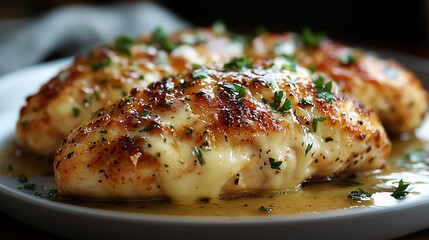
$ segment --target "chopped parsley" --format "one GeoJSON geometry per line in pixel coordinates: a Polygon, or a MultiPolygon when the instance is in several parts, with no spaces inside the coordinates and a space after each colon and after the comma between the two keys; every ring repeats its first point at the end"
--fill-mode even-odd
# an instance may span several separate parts
{"type": "Polygon", "coordinates": [[[278,111],[284,114],[287,114],[290,109],[292,108],[292,104],[289,98],[286,97],[283,106],[279,109],[278,109],[281,103],[284,92],[281,90],[274,93],[274,101],[271,107],[274,111],[278,111]]]}
{"type": "Polygon", "coordinates": [[[347,179],[343,179],[341,183],[338,184],[343,187],[358,186],[363,184],[360,182],[354,181],[347,179]]]}
{"type": "Polygon", "coordinates": [[[272,212],[272,208],[266,208],[263,206],[262,206],[257,210],[262,211],[267,213],[271,213],[272,212]]]}
{"type": "Polygon", "coordinates": [[[114,41],[114,47],[119,51],[128,56],[131,56],[130,49],[133,43],[134,43],[134,39],[131,38],[126,36],[118,36],[114,41]]]}
{"type": "Polygon", "coordinates": [[[57,190],[55,189],[50,189],[47,193],[45,197],[49,199],[51,199],[55,198],[57,194],[57,190]]]}
{"type": "Polygon", "coordinates": [[[401,179],[398,185],[394,191],[391,195],[392,196],[397,199],[399,199],[406,196],[406,195],[410,192],[405,190],[408,188],[409,184],[404,184],[403,180],[401,179]]]}
{"type": "Polygon", "coordinates": [[[102,130],[100,131],[99,132],[99,133],[106,134],[109,132],[106,130],[102,130]]]}
{"type": "Polygon", "coordinates": [[[73,107],[72,111],[73,109],[73,115],[75,118],[79,117],[80,113],[80,109],[77,107],[73,107]]]}
{"type": "Polygon", "coordinates": [[[16,168],[16,166],[12,164],[8,164],[7,167],[8,170],[11,171],[15,170],[16,168]]]}
{"type": "Polygon", "coordinates": [[[241,101],[244,97],[246,94],[246,90],[244,86],[238,84],[232,83],[220,83],[219,85],[223,86],[224,87],[230,91],[238,95],[238,101],[241,101]]]}
{"type": "Polygon", "coordinates": [[[42,197],[42,193],[38,192],[34,192],[33,195],[33,196],[38,197],[42,197]]]}
{"type": "Polygon", "coordinates": [[[332,89],[332,81],[330,81],[325,84],[324,83],[324,78],[321,76],[320,76],[315,80],[312,82],[316,85],[315,86],[314,88],[316,92],[316,96],[323,99],[328,103],[332,103],[332,101],[335,101],[334,95],[331,91],[332,89]]]}
{"type": "Polygon", "coordinates": [[[322,122],[328,119],[324,117],[319,117],[321,118],[314,118],[313,121],[313,128],[314,132],[317,132],[318,122],[322,122]]]}
{"type": "Polygon", "coordinates": [[[204,165],[205,162],[201,152],[197,147],[195,147],[193,153],[194,156],[197,157],[197,158],[201,165],[204,165]]]}
{"type": "Polygon", "coordinates": [[[280,169],[280,165],[282,164],[282,161],[275,161],[275,159],[270,157],[269,158],[269,162],[272,169],[282,170],[280,169]]]}
{"type": "Polygon", "coordinates": [[[152,34],[153,41],[159,44],[160,44],[161,48],[167,51],[167,52],[171,52],[173,50],[178,47],[178,45],[173,43],[168,39],[168,35],[162,27],[157,27],[152,34]]]}
{"type": "Polygon", "coordinates": [[[240,70],[243,68],[251,68],[253,65],[253,60],[244,56],[239,58],[236,57],[231,60],[231,61],[223,65],[226,70],[234,71],[235,70],[240,70]]]}
{"type": "Polygon", "coordinates": [[[316,66],[313,65],[309,67],[309,70],[311,74],[314,74],[316,70],[316,66]]]}
{"type": "Polygon", "coordinates": [[[268,87],[271,89],[274,89],[274,84],[271,82],[267,82],[266,85],[268,87]]]}
{"type": "Polygon", "coordinates": [[[24,183],[28,182],[28,178],[26,176],[22,175],[18,177],[18,181],[22,183],[24,183]]]}
{"type": "Polygon", "coordinates": [[[123,100],[130,101],[128,100],[132,100],[135,98],[133,96],[129,96],[127,97],[123,100]]]}
{"type": "Polygon", "coordinates": [[[349,53],[345,55],[340,58],[339,60],[342,65],[348,65],[354,63],[356,60],[356,58],[354,54],[353,53],[349,53]]]}
{"type": "Polygon", "coordinates": [[[320,32],[316,33],[313,33],[311,29],[309,27],[305,27],[302,31],[302,38],[304,45],[311,47],[315,47],[319,46],[320,42],[326,37],[325,33],[320,32]]]}
{"type": "Polygon", "coordinates": [[[192,66],[193,69],[197,69],[202,67],[202,66],[196,63],[193,63],[192,66]]]}
{"type": "Polygon", "coordinates": [[[144,117],[145,117],[151,114],[151,111],[146,109],[143,109],[141,116],[144,117]]]}
{"type": "Polygon", "coordinates": [[[297,62],[296,60],[290,60],[288,57],[289,63],[288,67],[286,64],[285,66],[284,64],[283,69],[287,69],[293,72],[297,72],[296,68],[297,62]]]}
{"type": "Polygon", "coordinates": [[[406,158],[408,161],[415,162],[419,162],[423,160],[424,158],[424,151],[420,149],[415,150],[410,151],[406,154],[406,158]]]}
{"type": "Polygon", "coordinates": [[[304,98],[302,98],[301,102],[308,105],[314,106],[314,103],[311,101],[304,98]]]}
{"type": "Polygon", "coordinates": [[[192,75],[193,78],[196,79],[203,79],[207,77],[208,75],[208,71],[206,69],[202,69],[202,70],[194,72],[192,75]]]}
{"type": "Polygon", "coordinates": [[[34,190],[36,188],[36,184],[32,183],[27,183],[23,185],[22,185],[16,188],[19,190],[27,189],[30,190],[34,190]]]}
{"type": "Polygon", "coordinates": [[[159,63],[160,64],[164,65],[168,65],[169,64],[167,59],[159,56],[158,55],[155,59],[155,61],[159,63]]]}
{"type": "Polygon", "coordinates": [[[359,187],[357,191],[353,191],[349,192],[349,197],[353,198],[351,199],[354,200],[368,200],[372,195],[372,193],[365,190],[359,187]]]}
{"type": "Polygon", "coordinates": [[[25,127],[27,125],[28,121],[21,121],[20,123],[22,127],[25,127]]]}
{"type": "Polygon", "coordinates": [[[326,139],[325,137],[325,142],[329,142],[334,140],[333,139],[332,137],[327,137],[326,139]]]}
{"type": "Polygon", "coordinates": [[[215,21],[213,24],[212,28],[215,34],[215,35],[219,36],[225,34],[226,30],[226,28],[225,24],[221,21],[215,21]]]}
{"type": "Polygon", "coordinates": [[[198,43],[205,43],[205,41],[199,32],[194,32],[193,34],[189,34],[187,33],[181,34],[180,38],[181,42],[185,44],[192,45],[198,43]]]}
{"type": "Polygon", "coordinates": [[[312,148],[313,144],[313,143],[312,144],[308,144],[305,151],[305,157],[312,148]]]}
{"type": "Polygon", "coordinates": [[[90,65],[94,71],[95,71],[101,68],[106,67],[110,65],[111,65],[112,61],[111,58],[107,58],[106,60],[99,62],[90,62],[90,65]]]}
{"type": "Polygon", "coordinates": [[[138,132],[144,132],[142,131],[147,132],[153,131],[152,130],[154,126],[153,125],[149,125],[147,126],[138,132]]]}
{"type": "Polygon", "coordinates": [[[186,134],[192,134],[193,132],[193,128],[189,128],[186,132],[186,134]]]}

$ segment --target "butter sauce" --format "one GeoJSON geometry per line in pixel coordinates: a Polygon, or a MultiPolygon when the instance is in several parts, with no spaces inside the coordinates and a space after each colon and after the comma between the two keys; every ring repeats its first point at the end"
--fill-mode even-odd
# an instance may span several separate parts
{"type": "MultiPolygon", "coordinates": [[[[245,216],[264,215],[268,212],[259,210],[262,206],[267,209],[272,209],[271,214],[291,214],[313,212],[319,212],[336,209],[344,209],[368,207],[391,206],[404,201],[410,201],[429,195],[429,120],[418,130],[416,134],[404,135],[392,141],[393,146],[390,158],[385,168],[378,170],[337,176],[321,181],[307,181],[295,189],[284,192],[267,192],[236,196],[225,196],[221,198],[198,202],[191,205],[175,205],[164,199],[147,201],[100,202],[76,200],[56,199],[56,201],[87,207],[125,212],[170,215],[217,216],[245,216]],[[405,198],[395,199],[391,194],[402,178],[405,183],[410,183],[409,193],[405,198]],[[374,193],[370,199],[361,201],[353,200],[348,196],[350,191],[358,190],[358,187],[374,193]],[[415,150],[423,150],[420,159],[407,159],[406,154],[415,150]]],[[[52,168],[50,159],[41,159],[33,155],[26,153],[18,148],[15,139],[9,139],[0,153],[0,176],[15,177],[22,175],[30,177],[49,174],[52,168]]]]}

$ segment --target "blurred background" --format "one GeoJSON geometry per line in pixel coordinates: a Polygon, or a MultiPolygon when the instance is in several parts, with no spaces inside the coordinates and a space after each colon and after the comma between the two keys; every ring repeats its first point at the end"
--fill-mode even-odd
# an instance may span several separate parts
{"type": "MultiPolygon", "coordinates": [[[[272,0],[256,1],[244,1],[222,0],[213,1],[159,0],[153,2],[170,11],[191,25],[198,26],[210,26],[216,20],[221,20],[227,25],[228,29],[241,33],[253,33],[257,28],[262,27],[273,32],[300,31],[305,26],[310,26],[313,30],[326,32],[330,37],[344,42],[351,45],[363,46],[376,49],[380,48],[392,50],[429,59],[429,0],[401,1],[277,1],[272,0]]],[[[54,11],[72,6],[86,4],[100,8],[116,6],[123,4],[131,5],[149,1],[80,0],[76,1],[66,0],[16,0],[12,1],[0,1],[0,39],[20,27],[30,25],[34,21],[54,11]]],[[[45,61],[72,55],[80,51],[81,46],[49,50],[35,61],[45,61]]],[[[102,42],[110,41],[111,35],[105,35],[85,39],[85,47],[102,42]]],[[[146,28],[130,31],[130,35],[136,32],[148,32],[146,28]]],[[[116,35],[124,33],[119,31],[111,33],[116,35]]]]}

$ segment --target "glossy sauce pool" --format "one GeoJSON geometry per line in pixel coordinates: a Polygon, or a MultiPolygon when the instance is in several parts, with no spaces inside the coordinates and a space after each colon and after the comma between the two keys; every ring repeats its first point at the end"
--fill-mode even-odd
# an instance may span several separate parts
{"type": "MultiPolygon", "coordinates": [[[[191,205],[175,205],[166,200],[106,202],[96,202],[77,200],[53,199],[57,201],[87,207],[127,212],[172,215],[217,216],[246,216],[270,214],[291,214],[313,212],[318,212],[335,209],[343,209],[365,207],[389,206],[397,204],[402,201],[408,201],[429,195],[429,120],[426,120],[425,124],[417,130],[416,134],[404,135],[397,139],[392,140],[392,152],[386,168],[369,172],[363,172],[338,176],[318,182],[313,181],[304,183],[295,189],[279,192],[268,192],[236,196],[224,196],[219,199],[213,199],[209,201],[200,201],[191,205]],[[405,184],[410,184],[408,189],[409,193],[406,197],[399,199],[390,196],[402,178],[405,184]],[[365,200],[352,200],[348,192],[357,190],[360,188],[373,193],[371,197],[365,200]]],[[[38,158],[33,155],[25,153],[18,148],[14,139],[11,139],[0,153],[0,175],[15,178],[24,175],[30,178],[35,176],[52,174],[51,160],[38,158]]]]}

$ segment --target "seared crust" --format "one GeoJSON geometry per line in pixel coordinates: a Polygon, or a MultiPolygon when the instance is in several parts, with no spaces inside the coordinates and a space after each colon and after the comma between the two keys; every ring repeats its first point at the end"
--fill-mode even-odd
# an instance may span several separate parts
{"type": "Polygon", "coordinates": [[[186,203],[202,198],[212,198],[224,194],[233,194],[263,190],[283,190],[294,187],[306,179],[314,177],[325,177],[345,171],[371,170],[382,167],[390,151],[390,143],[383,128],[374,113],[353,97],[341,92],[339,88],[334,85],[332,102],[318,95],[313,80],[307,71],[298,67],[298,73],[287,71],[274,68],[265,70],[261,68],[230,72],[203,68],[188,74],[166,79],[150,86],[145,90],[134,89],[131,96],[120,100],[98,111],[89,120],[84,122],[69,135],[55,154],[54,170],[60,196],[75,196],[100,199],[148,199],[168,196],[175,203],[186,203]],[[278,107],[273,107],[275,95],[281,91],[285,93],[278,107]],[[286,98],[291,101],[291,108],[280,109],[287,102],[286,98]],[[201,79],[194,79],[196,73],[205,73],[201,79]],[[327,119],[319,121],[316,129],[314,122],[322,118],[327,119]],[[245,92],[238,93],[244,88],[245,92]]]}
{"type": "Polygon", "coordinates": [[[130,44],[130,56],[113,46],[98,46],[90,54],[77,57],[69,68],[62,71],[47,83],[41,87],[38,93],[28,98],[25,106],[21,109],[20,118],[17,124],[17,137],[21,146],[41,155],[52,155],[63,139],[76,126],[98,109],[127,95],[133,87],[146,88],[148,84],[160,80],[164,77],[181,73],[187,69],[192,69],[193,64],[207,65],[222,64],[230,60],[234,57],[241,56],[243,51],[243,44],[232,40],[228,35],[216,35],[210,30],[201,29],[195,32],[188,29],[169,35],[169,44],[182,44],[172,51],[161,44],[166,42],[156,42],[150,35],[141,37],[140,41],[130,44]],[[184,44],[182,38],[191,38],[190,44],[184,44]]]}
{"type": "Polygon", "coordinates": [[[292,33],[281,34],[265,34],[253,40],[251,45],[247,50],[248,54],[257,56],[272,57],[283,55],[296,59],[300,65],[308,68],[315,67],[317,73],[323,72],[338,83],[344,89],[353,94],[367,106],[372,107],[389,133],[396,134],[412,131],[421,125],[428,108],[428,95],[418,78],[412,73],[393,60],[384,60],[372,53],[349,47],[333,41],[326,39],[315,46],[307,46],[302,42],[302,37],[292,33]]]}
{"type": "Polygon", "coordinates": [[[265,34],[252,40],[247,48],[227,34],[218,35],[211,30],[200,29],[180,31],[169,36],[170,43],[181,45],[170,53],[160,42],[156,42],[152,36],[144,36],[136,43],[131,44],[130,57],[112,46],[97,47],[90,55],[77,57],[72,66],[64,70],[42,87],[40,91],[27,99],[27,104],[21,109],[20,118],[17,124],[17,135],[19,143],[24,147],[40,155],[52,155],[62,140],[75,127],[98,109],[127,95],[134,86],[144,90],[148,84],[160,80],[164,77],[186,72],[195,63],[206,66],[221,66],[233,58],[245,54],[255,59],[285,56],[296,58],[299,64],[308,67],[315,66],[318,74],[323,72],[339,83],[341,87],[358,97],[364,104],[373,108],[388,131],[393,134],[411,131],[420,125],[427,110],[427,95],[418,79],[410,72],[391,60],[382,60],[371,54],[347,47],[329,40],[322,41],[318,46],[305,46],[298,35],[290,33],[280,35],[276,34],[265,34]],[[338,60],[351,53],[355,60],[345,64],[338,60]]]}

